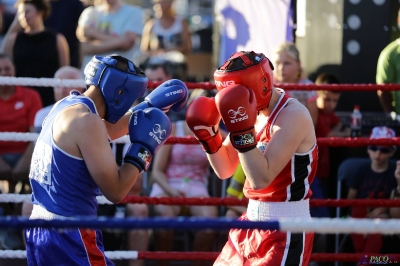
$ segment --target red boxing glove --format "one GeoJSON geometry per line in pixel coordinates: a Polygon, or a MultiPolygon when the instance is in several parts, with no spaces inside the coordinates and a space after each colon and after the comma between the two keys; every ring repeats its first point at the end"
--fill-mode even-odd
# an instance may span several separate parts
{"type": "Polygon", "coordinates": [[[239,84],[235,84],[227,87],[218,92],[215,99],[218,110],[230,134],[230,139],[234,148],[240,152],[246,152],[255,148],[257,144],[256,139],[256,135],[254,127],[258,113],[257,110],[257,102],[253,91],[239,84]]]}
{"type": "Polygon", "coordinates": [[[219,124],[221,117],[216,107],[214,98],[209,98],[204,96],[200,96],[192,101],[188,107],[186,113],[186,121],[189,127],[195,135],[195,136],[199,141],[203,148],[207,153],[212,154],[218,151],[222,144],[222,139],[221,135],[219,131],[219,124]]]}

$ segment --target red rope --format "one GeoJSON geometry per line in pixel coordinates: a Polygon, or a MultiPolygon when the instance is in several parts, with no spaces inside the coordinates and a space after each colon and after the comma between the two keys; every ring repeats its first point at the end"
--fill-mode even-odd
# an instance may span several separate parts
{"type": "MultiPolygon", "coordinates": [[[[205,198],[184,198],[162,197],[131,196],[126,196],[121,203],[142,203],[152,205],[176,205],[183,206],[187,205],[194,206],[247,206],[248,200],[247,198],[242,199],[230,198],[219,198],[215,197],[205,198]]],[[[344,199],[310,199],[310,207],[323,207],[321,206],[333,207],[400,207],[400,199],[392,200],[394,199],[356,199],[352,200],[344,199]]]]}
{"type": "MultiPolygon", "coordinates": [[[[322,85],[310,84],[288,84],[278,83],[273,86],[287,90],[320,90],[343,91],[375,91],[379,90],[388,91],[393,91],[400,90],[400,84],[326,84],[322,85]]],[[[202,89],[211,90],[216,89],[215,84],[210,82],[201,82],[197,83],[191,82],[185,82],[186,86],[190,89],[202,89]]],[[[148,88],[153,89],[162,84],[159,82],[148,82],[148,88]]]]}
{"type": "MultiPolygon", "coordinates": [[[[388,264],[392,263],[396,263],[400,262],[400,254],[380,254],[346,253],[339,253],[335,254],[331,253],[312,253],[311,256],[311,261],[324,262],[336,262],[334,261],[342,262],[355,262],[360,261],[364,258],[366,258],[368,262],[373,262],[381,260],[387,260],[388,264]]],[[[158,252],[138,251],[138,259],[157,260],[215,260],[221,252],[158,252]]],[[[380,264],[378,263],[370,263],[373,264],[380,264]]]]}
{"type": "MultiPolygon", "coordinates": [[[[333,137],[329,138],[318,138],[316,143],[320,146],[330,146],[337,147],[341,146],[352,147],[360,147],[372,145],[387,146],[400,146],[400,138],[396,137],[397,138],[385,139],[371,139],[363,137],[361,138],[348,138],[333,137]]],[[[199,144],[197,140],[193,137],[180,137],[170,136],[165,144],[199,144]]]]}

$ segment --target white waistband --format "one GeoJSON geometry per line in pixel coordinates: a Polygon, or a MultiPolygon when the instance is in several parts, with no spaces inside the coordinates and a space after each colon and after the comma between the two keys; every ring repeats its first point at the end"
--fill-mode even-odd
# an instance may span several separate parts
{"type": "Polygon", "coordinates": [[[55,214],[46,210],[46,209],[39,205],[34,204],[33,207],[33,209],[29,219],[42,219],[46,220],[63,219],[61,220],[70,219],[75,219],[72,217],[68,217],[55,214]]]}
{"type": "Polygon", "coordinates": [[[247,208],[247,216],[250,221],[265,221],[275,219],[288,217],[305,218],[311,218],[310,214],[309,205],[309,199],[305,200],[290,202],[263,202],[250,199],[247,208]]]}

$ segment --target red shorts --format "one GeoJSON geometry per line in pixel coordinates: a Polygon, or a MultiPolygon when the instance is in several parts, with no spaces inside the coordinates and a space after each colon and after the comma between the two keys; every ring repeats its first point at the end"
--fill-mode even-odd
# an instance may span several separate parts
{"type": "MultiPolygon", "coordinates": [[[[228,240],[214,264],[216,266],[231,265],[229,266],[255,265],[259,266],[264,265],[272,266],[291,265],[308,265],[312,251],[313,243],[314,233],[295,233],[253,229],[231,229],[229,233],[228,240]]],[[[245,212],[238,220],[248,220],[245,212]]]]}

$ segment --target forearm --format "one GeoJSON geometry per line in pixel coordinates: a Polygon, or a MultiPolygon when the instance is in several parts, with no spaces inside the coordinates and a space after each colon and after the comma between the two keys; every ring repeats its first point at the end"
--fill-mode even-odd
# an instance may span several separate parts
{"type": "Polygon", "coordinates": [[[109,137],[113,140],[117,139],[123,136],[128,134],[129,130],[128,129],[128,124],[131,116],[131,112],[127,112],[116,124],[112,124],[104,120],[104,122],[106,126],[109,137]]]}
{"type": "Polygon", "coordinates": [[[119,175],[117,189],[115,192],[114,196],[110,196],[109,194],[105,194],[106,198],[113,202],[114,203],[118,203],[125,197],[126,197],[134,185],[140,173],[137,167],[129,163],[123,163],[119,169],[119,175]]]}
{"type": "MultiPolygon", "coordinates": [[[[389,210],[389,217],[392,218],[400,218],[400,207],[391,207],[389,210]]],[[[392,193],[392,194],[391,198],[396,200],[400,200],[400,184],[392,193]],[[397,192],[395,191],[396,189],[397,191],[397,192]]]]}
{"type": "Polygon", "coordinates": [[[252,150],[245,153],[239,153],[239,158],[245,174],[248,181],[253,189],[261,189],[266,187],[272,182],[275,177],[271,175],[270,166],[268,160],[263,156],[257,148],[252,150]]]}
{"type": "Polygon", "coordinates": [[[231,177],[234,173],[236,169],[239,162],[239,158],[236,151],[230,145],[226,146],[223,144],[219,150],[216,153],[212,154],[207,154],[208,159],[216,174],[220,179],[226,179],[231,177]]]}
{"type": "Polygon", "coordinates": [[[118,50],[119,48],[120,42],[119,44],[119,39],[114,38],[103,42],[95,41],[89,41],[81,42],[81,47],[82,53],[86,55],[89,54],[103,54],[111,51],[112,50],[118,50]]]}
{"type": "Polygon", "coordinates": [[[168,179],[165,173],[164,172],[153,169],[152,175],[154,180],[162,189],[166,194],[171,195],[172,195],[171,190],[171,188],[168,182],[168,179]]]}
{"type": "Polygon", "coordinates": [[[377,92],[379,99],[380,103],[384,111],[384,112],[389,113],[395,110],[392,104],[393,100],[393,99],[392,95],[390,91],[379,91],[377,92]]]}

